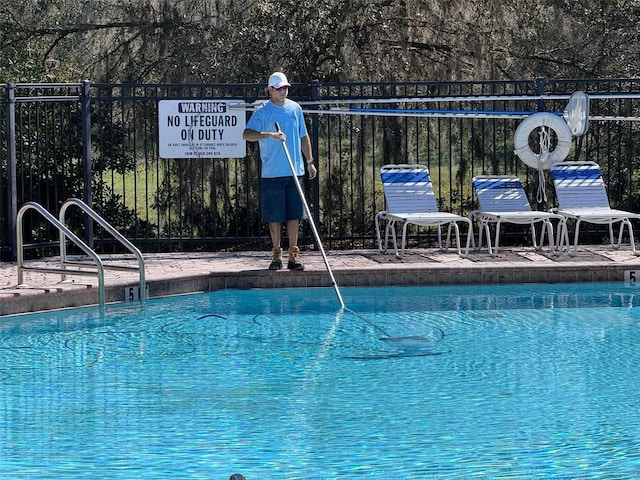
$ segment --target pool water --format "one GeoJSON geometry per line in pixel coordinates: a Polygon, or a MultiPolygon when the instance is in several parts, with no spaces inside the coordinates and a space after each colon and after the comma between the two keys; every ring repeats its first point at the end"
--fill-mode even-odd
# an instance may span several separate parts
{"type": "Polygon", "coordinates": [[[243,473],[248,480],[285,479],[411,478],[416,479],[506,478],[517,479],[638,478],[640,470],[640,294],[636,287],[622,284],[581,284],[341,289],[347,309],[342,312],[332,289],[226,291],[150,300],[146,305],[109,306],[104,310],[88,308],[0,318],[0,476],[4,479],[114,478],[133,479],[226,479],[233,473],[243,473]]]}

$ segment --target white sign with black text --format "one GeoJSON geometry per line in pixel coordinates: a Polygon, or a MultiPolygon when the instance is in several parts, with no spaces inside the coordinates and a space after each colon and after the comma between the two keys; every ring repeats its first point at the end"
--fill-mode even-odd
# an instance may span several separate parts
{"type": "Polygon", "coordinates": [[[241,136],[246,124],[246,115],[244,109],[232,109],[229,105],[241,103],[239,100],[212,100],[165,100],[159,101],[158,108],[159,130],[159,154],[161,158],[242,158],[246,156],[246,143],[241,136]]]}

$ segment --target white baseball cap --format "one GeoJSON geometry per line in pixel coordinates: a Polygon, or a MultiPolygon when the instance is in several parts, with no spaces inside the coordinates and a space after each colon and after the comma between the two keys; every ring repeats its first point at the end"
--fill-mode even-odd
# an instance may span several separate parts
{"type": "Polygon", "coordinates": [[[291,86],[286,77],[284,73],[280,72],[275,72],[269,77],[268,84],[269,87],[279,88],[285,86],[291,86]]]}

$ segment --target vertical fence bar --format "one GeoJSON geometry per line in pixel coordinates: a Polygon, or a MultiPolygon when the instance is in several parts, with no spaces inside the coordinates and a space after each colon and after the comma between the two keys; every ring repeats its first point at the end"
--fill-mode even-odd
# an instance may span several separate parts
{"type": "MultiPolygon", "coordinates": [[[[93,171],[92,164],[91,124],[90,99],[90,82],[86,80],[82,82],[81,99],[82,142],[82,152],[84,172],[84,185],[83,200],[85,204],[92,208],[93,199],[92,182],[93,171]]],[[[93,221],[88,215],[84,215],[84,230],[85,232],[84,241],[90,248],[94,249],[93,221]]]]}
{"type": "Polygon", "coordinates": [[[17,196],[17,167],[16,144],[15,90],[15,84],[7,84],[7,122],[6,126],[7,146],[7,168],[8,180],[7,184],[8,224],[8,234],[10,251],[12,260],[17,259],[16,242],[17,196]]]}
{"type": "MultiPolygon", "coordinates": [[[[319,173],[320,172],[319,143],[319,114],[315,113],[311,114],[312,126],[311,131],[312,153],[319,173]]],[[[311,184],[313,185],[312,192],[313,213],[312,211],[313,219],[316,225],[320,225],[319,210],[319,178],[320,174],[318,174],[311,184]]],[[[311,83],[311,96],[312,100],[317,100],[319,97],[319,81],[314,79],[311,83]]],[[[329,159],[324,159],[325,163],[328,163],[329,159]]]]}

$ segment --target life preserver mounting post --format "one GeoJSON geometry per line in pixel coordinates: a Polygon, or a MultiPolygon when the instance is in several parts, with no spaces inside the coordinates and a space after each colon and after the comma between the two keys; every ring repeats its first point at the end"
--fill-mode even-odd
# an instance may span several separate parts
{"type": "Polygon", "coordinates": [[[523,162],[529,166],[538,170],[545,169],[550,169],[551,165],[565,160],[570,151],[572,139],[572,134],[570,129],[566,122],[562,117],[552,113],[546,112],[539,112],[531,115],[524,119],[518,126],[515,132],[514,141],[515,153],[523,162]],[[529,135],[539,128],[540,149],[539,153],[534,152],[529,145],[529,135]],[[557,138],[556,146],[553,150],[550,149],[551,139],[549,129],[553,130],[557,138]]]}

